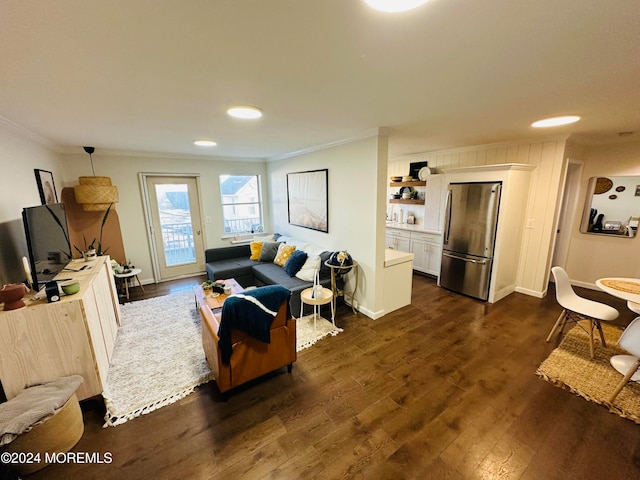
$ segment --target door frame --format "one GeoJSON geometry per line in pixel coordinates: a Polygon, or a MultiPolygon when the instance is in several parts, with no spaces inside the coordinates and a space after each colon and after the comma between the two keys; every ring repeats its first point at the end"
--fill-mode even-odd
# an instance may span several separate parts
{"type": "MultiPolygon", "coordinates": [[[[551,259],[551,266],[560,266],[565,269],[569,253],[572,233],[571,229],[574,223],[579,205],[579,201],[580,185],[582,177],[584,165],[582,161],[569,158],[566,163],[560,201],[559,200],[558,218],[556,229],[554,247],[551,259]]],[[[553,281],[552,275],[549,280],[553,281]]]]}
{"type": "MultiPolygon", "coordinates": [[[[205,226],[203,204],[201,192],[201,179],[199,174],[191,173],[167,173],[139,172],[138,176],[142,197],[147,239],[151,258],[152,272],[154,283],[170,280],[174,278],[180,278],[181,276],[163,279],[160,273],[160,265],[156,243],[153,236],[153,227],[151,205],[149,201],[149,190],[147,187],[147,179],[150,177],[182,177],[195,179],[198,192],[197,198],[200,215],[200,219],[201,225],[205,226]]],[[[202,227],[202,238],[204,245],[207,245],[206,236],[206,231],[202,227]]]]}

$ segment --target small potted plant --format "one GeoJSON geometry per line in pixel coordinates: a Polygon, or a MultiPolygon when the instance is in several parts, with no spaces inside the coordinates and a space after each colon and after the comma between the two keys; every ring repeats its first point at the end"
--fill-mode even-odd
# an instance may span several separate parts
{"type": "Polygon", "coordinates": [[[78,246],[74,245],[74,248],[81,254],[85,261],[87,261],[92,258],[96,257],[97,253],[94,245],[96,240],[95,237],[88,245],[85,237],[83,233],[83,238],[84,248],[81,250],[78,246]]]}
{"type": "Polygon", "coordinates": [[[201,286],[203,290],[205,296],[207,296],[211,294],[213,290],[214,282],[210,280],[205,280],[207,281],[202,282],[201,286]]]}

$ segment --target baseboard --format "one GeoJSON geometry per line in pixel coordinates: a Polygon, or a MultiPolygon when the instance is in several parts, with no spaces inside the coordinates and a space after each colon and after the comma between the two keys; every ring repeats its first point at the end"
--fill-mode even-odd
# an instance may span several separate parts
{"type": "Polygon", "coordinates": [[[361,305],[356,308],[357,311],[374,320],[380,318],[385,315],[385,311],[383,310],[382,310],[375,312],[363,307],[361,305]]]}
{"type": "Polygon", "coordinates": [[[538,298],[543,298],[547,295],[547,291],[546,289],[543,291],[539,291],[528,289],[521,287],[516,287],[515,290],[516,292],[531,296],[538,298]]]}

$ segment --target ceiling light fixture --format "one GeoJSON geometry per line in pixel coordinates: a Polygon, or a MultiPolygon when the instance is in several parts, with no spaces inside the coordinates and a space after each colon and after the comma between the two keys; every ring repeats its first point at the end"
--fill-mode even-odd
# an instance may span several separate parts
{"type": "Polygon", "coordinates": [[[256,119],[262,117],[262,112],[259,108],[250,106],[234,106],[227,110],[228,115],[236,118],[247,119],[256,119]]]}
{"type": "Polygon", "coordinates": [[[195,140],[193,143],[198,146],[205,147],[213,147],[217,145],[217,142],[210,140],[195,140]]]}
{"type": "Polygon", "coordinates": [[[532,123],[531,126],[537,128],[542,128],[559,126],[574,123],[580,120],[582,117],[574,115],[570,115],[568,116],[561,116],[548,118],[537,121],[532,123]]]}
{"type": "Polygon", "coordinates": [[[410,10],[418,7],[422,5],[429,0],[363,0],[372,8],[380,11],[387,12],[398,12],[410,10]]]}
{"type": "Polygon", "coordinates": [[[95,172],[93,164],[92,155],[95,151],[95,147],[85,146],[84,151],[89,154],[93,176],[83,176],[79,177],[79,185],[74,188],[74,194],[77,203],[82,205],[84,211],[106,211],[112,203],[116,203],[119,200],[117,187],[113,186],[110,177],[95,176],[95,172]]]}

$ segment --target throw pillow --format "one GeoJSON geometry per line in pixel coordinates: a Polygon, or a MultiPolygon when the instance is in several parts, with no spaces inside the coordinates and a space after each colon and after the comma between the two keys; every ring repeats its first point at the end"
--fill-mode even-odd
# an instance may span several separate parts
{"type": "Polygon", "coordinates": [[[308,256],[306,261],[298,272],[295,276],[301,280],[309,282],[313,282],[314,280],[315,272],[320,269],[320,263],[321,261],[319,256],[308,256]]]}
{"type": "Polygon", "coordinates": [[[263,246],[263,242],[257,242],[255,241],[250,243],[250,253],[251,251],[250,259],[252,260],[259,260],[261,251],[263,246]]]}
{"type": "Polygon", "coordinates": [[[280,244],[279,242],[263,242],[262,249],[260,254],[259,261],[264,262],[273,262],[280,244]]]}
{"type": "Polygon", "coordinates": [[[303,265],[306,261],[308,256],[306,252],[299,250],[294,250],[291,255],[289,259],[286,263],[283,268],[286,273],[291,277],[295,276],[299,271],[303,265]]]}
{"type": "Polygon", "coordinates": [[[290,258],[291,254],[295,251],[296,247],[292,245],[288,245],[284,243],[281,243],[278,248],[276,255],[273,262],[283,268],[287,261],[290,258]]]}

